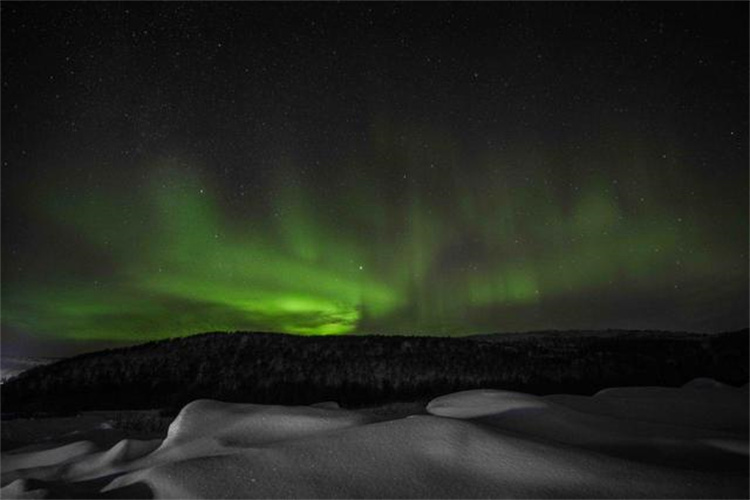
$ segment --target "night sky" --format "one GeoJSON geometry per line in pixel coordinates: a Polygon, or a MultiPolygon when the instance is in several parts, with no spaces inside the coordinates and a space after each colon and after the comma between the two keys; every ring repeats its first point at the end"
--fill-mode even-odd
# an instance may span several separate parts
{"type": "Polygon", "coordinates": [[[347,3],[3,3],[2,9],[2,338],[4,353],[49,355],[216,330],[274,331],[302,334],[409,334],[456,335],[548,329],[615,328],[717,331],[748,325],[748,3],[347,3]]]}

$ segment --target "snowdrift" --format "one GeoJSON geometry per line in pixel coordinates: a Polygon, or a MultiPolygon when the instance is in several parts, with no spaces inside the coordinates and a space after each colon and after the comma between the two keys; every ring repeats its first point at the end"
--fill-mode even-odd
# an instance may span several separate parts
{"type": "Polygon", "coordinates": [[[748,496],[748,391],[698,379],[680,388],[641,387],[608,389],[590,397],[559,395],[541,397],[499,390],[474,390],[442,396],[429,403],[426,414],[383,421],[365,413],[337,408],[332,404],[303,407],[267,406],[200,400],[187,405],[172,423],[165,439],[152,441],[126,439],[104,450],[87,440],[44,449],[21,449],[2,454],[2,498],[98,497],[213,498],[740,498],[748,496]]]}

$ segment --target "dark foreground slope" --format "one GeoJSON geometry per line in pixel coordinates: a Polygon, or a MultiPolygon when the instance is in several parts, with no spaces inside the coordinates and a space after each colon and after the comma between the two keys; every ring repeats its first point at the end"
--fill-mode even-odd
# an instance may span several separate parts
{"type": "Polygon", "coordinates": [[[678,386],[698,377],[708,377],[733,385],[746,384],[748,377],[748,330],[710,335],[657,332],[606,332],[598,334],[575,332],[463,338],[413,337],[305,337],[260,333],[211,333],[80,355],[22,373],[2,386],[2,412],[54,412],[99,409],[176,408],[201,397],[236,402],[287,404],[306,404],[333,399],[347,405],[364,405],[400,400],[425,399],[456,391],[477,388],[496,388],[540,394],[559,393],[589,394],[606,387],[644,385],[678,386]]]}

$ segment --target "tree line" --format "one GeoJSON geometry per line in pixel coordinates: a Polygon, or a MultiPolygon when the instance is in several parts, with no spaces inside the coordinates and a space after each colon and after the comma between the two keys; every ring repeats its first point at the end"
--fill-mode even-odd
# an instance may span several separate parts
{"type": "Polygon", "coordinates": [[[720,334],[678,334],[663,332],[610,332],[605,335],[588,335],[564,332],[529,335],[499,335],[457,338],[389,336],[306,337],[265,333],[209,333],[80,355],[26,371],[2,385],[2,413],[45,412],[56,413],[100,409],[178,408],[195,399],[208,398],[236,402],[296,405],[332,400],[346,406],[372,405],[390,402],[424,400],[452,392],[476,388],[495,388],[540,394],[559,393],[591,394],[605,387],[643,385],[679,386],[697,377],[710,377],[735,386],[748,381],[748,329],[720,334]]]}

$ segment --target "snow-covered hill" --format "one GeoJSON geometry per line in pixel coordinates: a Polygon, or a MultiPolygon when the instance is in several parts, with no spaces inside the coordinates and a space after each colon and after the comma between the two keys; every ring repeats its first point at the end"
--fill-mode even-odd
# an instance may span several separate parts
{"type": "Polygon", "coordinates": [[[74,492],[88,497],[199,498],[743,498],[748,497],[748,391],[702,379],[678,388],[650,387],[608,389],[590,397],[565,395],[541,396],[498,390],[479,390],[456,393],[437,398],[427,405],[427,413],[386,420],[365,412],[328,407],[294,407],[228,403],[201,399],[186,406],[172,423],[164,440],[127,439],[102,447],[85,428],[59,444],[21,448],[2,455],[2,497],[7,498],[54,498],[74,492]]]}

